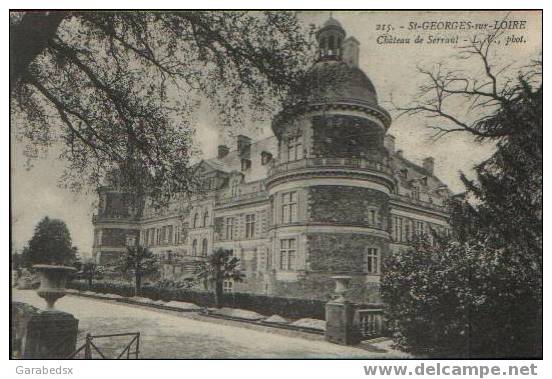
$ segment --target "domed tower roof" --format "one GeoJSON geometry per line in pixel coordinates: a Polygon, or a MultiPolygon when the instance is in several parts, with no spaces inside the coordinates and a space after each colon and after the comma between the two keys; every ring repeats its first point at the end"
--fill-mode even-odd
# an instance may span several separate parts
{"type": "Polygon", "coordinates": [[[354,37],[345,38],[346,32],[338,21],[330,17],[316,34],[319,45],[319,55],[317,60],[313,65],[295,85],[285,102],[284,111],[273,121],[273,130],[278,135],[279,123],[298,110],[316,106],[336,106],[355,107],[378,117],[388,127],[391,119],[388,113],[378,105],[377,93],[373,84],[366,74],[358,67],[359,43],[354,37]]]}
{"type": "Polygon", "coordinates": [[[304,95],[302,100],[310,103],[317,102],[322,102],[326,103],[347,100],[363,102],[372,105],[377,105],[377,94],[374,86],[371,81],[363,71],[357,67],[351,67],[341,60],[320,60],[314,64],[301,81],[298,87],[298,91],[303,92],[297,95],[304,95]]]}

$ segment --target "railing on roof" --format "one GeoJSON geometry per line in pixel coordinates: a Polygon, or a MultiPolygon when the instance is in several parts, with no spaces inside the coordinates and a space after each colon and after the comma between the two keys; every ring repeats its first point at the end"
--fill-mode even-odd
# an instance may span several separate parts
{"type": "Polygon", "coordinates": [[[402,195],[395,194],[391,195],[391,200],[394,200],[409,204],[416,205],[421,207],[428,208],[438,211],[442,212],[446,212],[447,210],[447,206],[420,200],[408,196],[402,195]]]}
{"type": "Polygon", "coordinates": [[[293,161],[280,163],[276,162],[269,170],[269,176],[284,172],[308,168],[349,168],[357,170],[375,171],[393,175],[393,170],[388,166],[383,163],[363,158],[302,158],[304,159],[293,161]]]}

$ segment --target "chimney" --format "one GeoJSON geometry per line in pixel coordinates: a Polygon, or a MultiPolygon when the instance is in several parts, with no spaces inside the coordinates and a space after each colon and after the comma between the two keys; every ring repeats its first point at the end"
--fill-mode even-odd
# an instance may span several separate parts
{"type": "Polygon", "coordinates": [[[346,39],[343,43],[343,52],[342,56],[345,63],[351,67],[359,67],[359,46],[360,44],[358,40],[351,36],[346,39]]]}
{"type": "Polygon", "coordinates": [[[395,152],[395,138],[393,135],[387,134],[384,137],[384,147],[386,148],[390,155],[393,155],[395,152]]]}
{"type": "Polygon", "coordinates": [[[251,138],[248,137],[244,135],[238,135],[237,138],[237,148],[239,156],[245,158],[249,158],[251,142],[251,138]]]}
{"type": "Polygon", "coordinates": [[[435,161],[433,157],[426,157],[423,161],[423,168],[427,171],[432,175],[433,175],[434,171],[434,163],[435,161]]]}
{"type": "Polygon", "coordinates": [[[226,145],[219,145],[218,147],[218,151],[217,158],[220,159],[221,159],[228,155],[228,154],[230,150],[226,145]]]}

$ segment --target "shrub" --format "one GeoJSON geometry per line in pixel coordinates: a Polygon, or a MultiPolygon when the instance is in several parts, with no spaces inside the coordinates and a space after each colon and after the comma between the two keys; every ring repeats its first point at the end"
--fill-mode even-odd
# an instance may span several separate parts
{"type": "Polygon", "coordinates": [[[443,241],[440,246],[432,246],[422,241],[414,248],[386,260],[381,290],[388,326],[397,345],[404,350],[427,354],[434,357],[509,358],[534,356],[539,333],[538,314],[538,291],[534,291],[536,280],[525,276],[523,268],[515,262],[507,251],[487,248],[483,245],[443,241]]]}
{"type": "MultiPolygon", "coordinates": [[[[288,318],[295,319],[307,317],[325,320],[325,301],[319,300],[277,297],[245,293],[232,293],[225,295],[222,299],[222,306],[250,310],[268,316],[275,314],[288,318]]],[[[141,296],[154,300],[190,302],[203,307],[215,307],[215,297],[212,292],[155,286],[142,287],[141,296]]],[[[109,293],[127,297],[133,296],[134,292],[133,286],[125,283],[105,282],[98,281],[93,284],[92,289],[89,289],[86,282],[74,280],[67,284],[69,288],[85,291],[89,290],[100,293],[109,293]]]]}

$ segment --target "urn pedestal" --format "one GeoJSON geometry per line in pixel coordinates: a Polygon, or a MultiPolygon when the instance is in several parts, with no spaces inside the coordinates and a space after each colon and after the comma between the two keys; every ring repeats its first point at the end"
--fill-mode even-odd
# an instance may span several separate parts
{"type": "Polygon", "coordinates": [[[46,301],[46,309],[42,310],[23,303],[12,303],[12,312],[14,319],[12,327],[15,333],[14,339],[18,358],[27,359],[66,359],[75,351],[78,331],[78,320],[71,314],[54,309],[54,305],[57,300],[65,295],[65,288],[68,275],[76,270],[72,267],[52,265],[35,265],[34,268],[38,271],[40,278],[40,286],[36,293],[46,301]]]}
{"type": "Polygon", "coordinates": [[[355,317],[355,305],[346,298],[348,287],[351,277],[347,276],[336,276],[332,278],[336,281],[336,298],[329,301],[326,305],[326,326],[325,339],[331,342],[344,345],[357,345],[360,341],[360,334],[358,321],[355,317]]]}
{"type": "Polygon", "coordinates": [[[37,291],[37,294],[45,300],[47,304],[46,310],[53,311],[55,302],[61,297],[65,296],[65,290],[67,279],[69,274],[76,271],[74,267],[53,265],[39,264],[32,267],[39,272],[40,282],[40,286],[37,291]]]}

